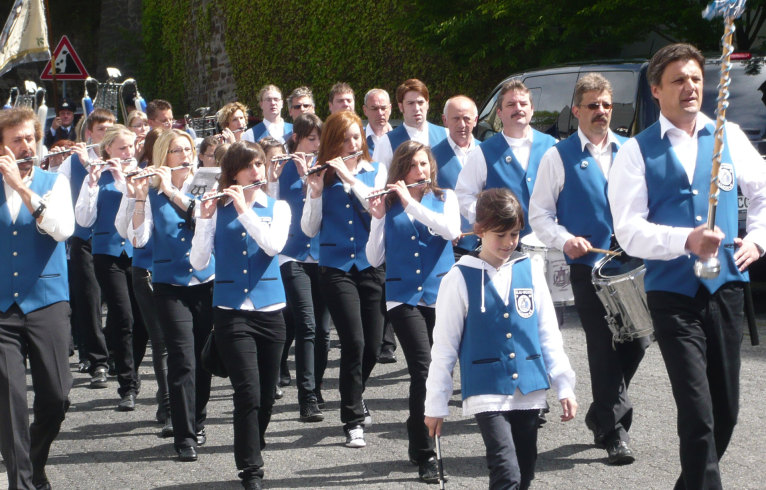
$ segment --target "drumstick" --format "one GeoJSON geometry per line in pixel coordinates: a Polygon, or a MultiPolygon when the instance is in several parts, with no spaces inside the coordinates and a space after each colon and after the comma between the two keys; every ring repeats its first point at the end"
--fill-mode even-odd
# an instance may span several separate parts
{"type": "Polygon", "coordinates": [[[473,231],[469,232],[462,233],[460,234],[460,238],[466,237],[467,236],[471,236],[477,234],[473,231]]]}
{"type": "Polygon", "coordinates": [[[445,483],[443,463],[441,449],[440,437],[438,434],[434,434],[437,455],[438,475],[438,481],[440,490],[445,490],[445,483]]]}
{"type": "Polygon", "coordinates": [[[607,255],[618,256],[622,254],[622,252],[620,251],[615,251],[592,247],[588,249],[588,252],[598,253],[602,253],[607,255]]]}

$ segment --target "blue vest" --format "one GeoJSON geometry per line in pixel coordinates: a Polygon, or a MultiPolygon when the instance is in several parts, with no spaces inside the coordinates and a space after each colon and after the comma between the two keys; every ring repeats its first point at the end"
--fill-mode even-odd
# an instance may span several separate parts
{"type": "Polygon", "coordinates": [[[489,278],[488,274],[484,274],[484,299],[485,313],[481,312],[482,270],[462,265],[457,265],[464,278],[468,295],[468,309],[459,351],[462,397],[490,394],[513,395],[517,389],[524,394],[550,387],[539,340],[537,313],[535,309],[531,273],[531,261],[526,257],[516,261],[513,265],[509,306],[505,305],[489,278]],[[524,308],[526,319],[519,314],[519,307],[524,308]]]}
{"type": "MultiPolygon", "coordinates": [[[[15,302],[24,314],[28,313],[57,302],[69,300],[65,242],[58,242],[48,235],[39,232],[34,219],[26,206],[22,204],[15,223],[12,222],[4,189],[3,178],[0,177],[0,245],[0,257],[7,261],[0,274],[0,312],[6,312],[15,302]]],[[[57,175],[35,167],[30,189],[38,195],[43,196],[53,188],[57,175]]]]}
{"type": "Polygon", "coordinates": [[[129,241],[119,235],[115,227],[115,220],[123,194],[116,189],[113,175],[107,171],[100,176],[99,183],[99,188],[97,200],[97,215],[93,227],[93,234],[92,253],[119,257],[123,251],[131,258],[133,254],[133,249],[129,241]]]}
{"type": "Polygon", "coordinates": [[[368,151],[372,154],[374,150],[375,144],[373,139],[371,135],[368,135],[366,138],[367,145],[368,147],[368,151]]]}
{"type": "MultiPolygon", "coordinates": [[[[411,139],[405,128],[404,124],[402,124],[386,134],[391,144],[392,154],[403,143],[411,139]]],[[[443,140],[447,138],[447,132],[444,127],[435,125],[429,122],[427,122],[429,141],[429,146],[432,148],[443,140]]]]}
{"type": "Polygon", "coordinates": [[[305,262],[309,254],[315,259],[319,259],[319,235],[310,238],[302,232],[300,223],[306,196],[303,183],[299,176],[294,162],[290,159],[285,165],[279,179],[279,197],[288,203],[292,217],[289,229],[287,241],[280,254],[305,262]]]}
{"type": "MultiPolygon", "coordinates": [[[[75,205],[78,199],[83,181],[88,174],[87,170],[82,164],[77,154],[73,153],[71,156],[70,188],[73,206],[75,205]]],[[[75,228],[72,236],[79,238],[85,241],[90,240],[92,233],[92,227],[86,228],[81,226],[75,222],[75,228]]]]}
{"type": "MultiPolygon", "coordinates": [[[[385,292],[387,301],[396,301],[415,306],[422,300],[427,305],[433,305],[436,301],[437,292],[442,278],[449,270],[454,263],[454,256],[451,242],[433,233],[422,223],[416,220],[410,220],[398,198],[385,215],[386,283],[385,292]]],[[[444,203],[430,192],[423,196],[420,204],[433,211],[443,213],[444,203]]]]}
{"type": "MultiPolygon", "coordinates": [[[[347,272],[354,266],[360,271],[370,267],[365,250],[369,235],[371,217],[352,192],[346,193],[340,179],[336,176],[331,186],[325,186],[322,202],[322,222],[319,234],[320,255],[319,260],[320,266],[326,266],[336,268],[347,272]]],[[[373,171],[362,170],[356,175],[357,179],[372,188],[379,168],[379,162],[372,162],[373,171]]]]}
{"type": "Polygon", "coordinates": [[[153,248],[154,236],[152,235],[145,246],[140,248],[134,246],[133,251],[132,266],[145,269],[151,272],[153,269],[152,263],[153,259],[153,248]]]}
{"type": "Polygon", "coordinates": [[[525,221],[525,226],[519,235],[523,237],[532,232],[528,217],[528,209],[529,201],[535,182],[540,160],[546,151],[557,142],[554,137],[533,129],[533,137],[527,170],[525,172],[514,155],[502,132],[495,135],[479,145],[486,161],[487,173],[485,189],[500,188],[506,188],[512,191],[519,200],[523,209],[525,221]]]}
{"type": "MultiPolygon", "coordinates": [[[[258,142],[265,137],[270,136],[270,134],[264,122],[262,121],[248,130],[252,133],[254,142],[258,142]]],[[[293,124],[284,121],[283,132],[282,138],[287,141],[285,137],[288,133],[292,133],[293,129],[293,124]]]]}
{"type": "MultiPolygon", "coordinates": [[[[238,310],[249,297],[256,309],[286,301],[277,256],[270,256],[263,251],[240,223],[236,209],[233,204],[218,207],[214,245],[214,249],[219,252],[219,257],[215,264],[215,275],[213,295],[213,306],[221,306],[238,310]]],[[[272,220],[275,200],[269,197],[265,208],[256,203],[252,206],[255,214],[263,219],[272,220]]]]}
{"type": "Polygon", "coordinates": [[[215,273],[215,257],[211,256],[208,266],[202,271],[194,270],[190,263],[190,251],[194,232],[176,210],[167,197],[156,189],[149,191],[153,222],[152,235],[154,239],[153,249],[152,278],[153,283],[162,283],[187,286],[193,276],[203,282],[215,273]]]}
{"type": "MultiPolygon", "coordinates": [[[[587,149],[583,150],[578,133],[573,133],[569,138],[554,145],[563,163],[565,182],[557,201],[557,214],[558,222],[574,235],[586,237],[593,247],[609,250],[613,231],[612,217],[607,197],[607,181],[599,165],[587,149]]],[[[565,255],[568,264],[578,263],[593,267],[603,254],[589,253],[575,260],[565,255]]],[[[621,146],[627,138],[615,135],[621,146]]],[[[618,149],[617,145],[612,145],[612,160],[618,149]]]]}
{"type": "MultiPolygon", "coordinates": [[[[455,189],[456,183],[460,172],[463,166],[451,146],[449,140],[445,139],[431,149],[437,164],[437,185],[441,188],[455,189]]],[[[473,251],[478,246],[479,238],[475,235],[468,235],[459,239],[457,246],[469,251],[473,251]]],[[[473,227],[464,216],[461,215],[461,231],[465,233],[473,231],[473,227]]]]}
{"type": "MultiPolygon", "coordinates": [[[[660,139],[661,129],[658,122],[636,136],[645,164],[645,177],[648,195],[648,222],[680,227],[696,227],[706,223],[714,141],[714,126],[710,123],[698,132],[698,151],[692,184],[673,151],[668,136],[660,139]]],[[[711,294],[728,281],[749,281],[748,273],[739,272],[733,259],[734,249],[724,245],[732,242],[738,231],[738,205],[736,175],[728,149],[728,144],[724,138],[722,161],[722,171],[719,175],[719,183],[726,181],[722,178],[727,172],[732,184],[730,191],[720,190],[715,222],[726,236],[717,252],[721,265],[721,271],[717,279],[701,280],[692,272],[696,257],[684,255],[670,261],[656,260],[645,260],[646,270],[644,281],[646,291],[670,291],[694,297],[701,283],[711,294]]]]}

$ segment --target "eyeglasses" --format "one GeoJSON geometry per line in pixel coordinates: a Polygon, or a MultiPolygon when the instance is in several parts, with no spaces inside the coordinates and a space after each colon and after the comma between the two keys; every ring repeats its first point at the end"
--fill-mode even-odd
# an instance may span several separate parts
{"type": "Polygon", "coordinates": [[[184,147],[186,148],[179,148],[173,149],[168,151],[169,154],[177,154],[182,153],[187,154],[191,154],[193,153],[193,149],[189,147],[184,147]]]}
{"type": "Polygon", "coordinates": [[[603,107],[605,111],[606,110],[610,110],[613,106],[614,105],[610,102],[606,102],[602,101],[603,102],[588,103],[590,104],[584,105],[584,106],[593,111],[597,110],[599,107],[603,107]]]}
{"type": "Polygon", "coordinates": [[[300,104],[295,104],[290,107],[295,110],[304,109],[308,109],[314,106],[314,104],[306,103],[302,103],[300,104]]]}
{"type": "Polygon", "coordinates": [[[153,121],[157,124],[158,124],[165,127],[172,127],[175,123],[176,121],[172,119],[166,120],[158,120],[154,119],[153,121]]]}

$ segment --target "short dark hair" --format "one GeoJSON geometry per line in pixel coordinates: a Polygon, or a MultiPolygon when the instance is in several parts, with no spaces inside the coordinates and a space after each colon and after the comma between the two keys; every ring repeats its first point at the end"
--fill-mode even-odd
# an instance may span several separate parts
{"type": "Polygon", "coordinates": [[[403,103],[404,97],[407,92],[413,91],[417,92],[424,97],[426,101],[430,101],[430,95],[427,86],[423,82],[418,79],[412,78],[405,81],[397,87],[395,96],[398,103],[403,103]]]}
{"type": "Polygon", "coordinates": [[[294,89],[289,95],[287,99],[288,106],[292,106],[293,101],[298,98],[309,97],[314,104],[314,98],[313,93],[309,87],[305,86],[301,86],[294,89]]]}
{"type": "MultiPolygon", "coordinates": [[[[502,106],[502,102],[505,94],[512,91],[515,92],[520,92],[525,94],[529,94],[530,92],[528,88],[520,79],[514,78],[504,83],[501,87],[497,97],[497,102],[498,108],[502,106]]],[[[530,99],[531,102],[531,96],[530,99]]]]}
{"type": "Polygon", "coordinates": [[[329,94],[329,103],[332,103],[337,95],[349,93],[353,96],[355,95],[353,90],[349,84],[345,82],[336,82],[331,88],[329,94]]]}
{"type": "Polygon", "coordinates": [[[500,232],[516,229],[520,230],[525,227],[523,210],[519,201],[513,193],[506,188],[494,188],[483,191],[479,194],[476,205],[476,219],[474,228],[477,233],[481,233],[493,231],[500,232]]]}
{"type": "Polygon", "coordinates": [[[701,52],[693,45],[684,43],[678,43],[665,46],[656,52],[650,60],[647,70],[647,78],[650,86],[659,86],[665,69],[670,64],[679,60],[684,61],[695,60],[704,74],[705,59],[701,52]]]}
{"type": "Polygon", "coordinates": [[[609,93],[610,97],[614,94],[609,80],[599,73],[588,73],[584,75],[576,82],[574,96],[574,105],[578,106],[581,104],[584,94],[588,92],[595,91],[602,93],[605,91],[609,93]]]}
{"type": "Polygon", "coordinates": [[[104,108],[96,108],[91,112],[86,121],[86,130],[92,131],[94,125],[101,123],[107,122],[116,123],[116,118],[113,113],[109,110],[104,108]]]}
{"type": "Polygon", "coordinates": [[[172,105],[168,101],[160,99],[157,99],[150,101],[146,108],[146,114],[148,119],[155,120],[157,113],[161,111],[172,110],[172,105]]]}

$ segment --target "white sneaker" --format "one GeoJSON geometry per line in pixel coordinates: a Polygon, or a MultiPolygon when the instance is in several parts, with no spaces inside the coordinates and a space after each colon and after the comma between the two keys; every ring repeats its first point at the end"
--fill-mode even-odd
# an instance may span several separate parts
{"type": "Polygon", "coordinates": [[[366,443],[364,439],[364,430],[362,426],[358,425],[349,428],[343,428],[346,435],[346,447],[355,448],[361,448],[366,446],[366,443]]]}

